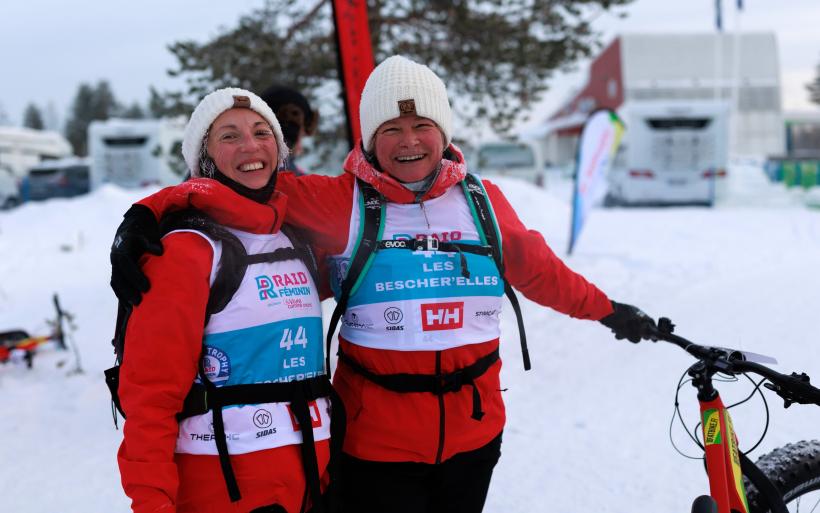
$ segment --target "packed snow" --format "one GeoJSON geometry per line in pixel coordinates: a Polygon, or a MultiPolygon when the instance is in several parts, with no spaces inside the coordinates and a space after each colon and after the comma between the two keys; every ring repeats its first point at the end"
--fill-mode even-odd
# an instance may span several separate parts
{"type": "MultiPolygon", "coordinates": [[[[727,195],[716,208],[594,209],[572,257],[564,256],[569,232],[569,183],[553,176],[544,190],[512,179],[496,179],[527,226],[540,232],[567,263],[618,301],[636,304],[654,316],[668,316],[676,323],[678,334],[704,344],[729,346],[777,357],[781,372],[804,371],[820,380],[818,313],[820,302],[820,210],[805,207],[812,196],[766,182],[759,167],[733,166],[727,195]]],[[[558,512],[688,512],[693,497],[709,491],[701,460],[681,457],[669,443],[669,427],[676,385],[692,358],[673,345],[618,341],[597,322],[574,320],[524,300],[523,306],[534,370],[523,372],[514,317],[509,307],[504,314],[502,354],[505,363],[502,376],[508,416],[501,460],[494,475],[485,512],[491,513],[558,512]]],[[[108,185],[85,197],[28,204],[0,215],[0,331],[21,328],[38,335],[49,332],[44,320],[52,315],[51,295],[57,292],[65,309],[74,314],[77,328],[72,337],[80,352],[82,374],[72,353],[46,348],[35,357],[33,370],[17,364],[0,365],[0,408],[3,436],[0,448],[0,511],[31,513],[128,511],[129,502],[121,490],[115,456],[122,432],[114,428],[102,371],[114,362],[110,342],[117,304],[109,288],[108,251],[115,228],[128,205],[151,190],[126,191],[108,185]]],[[[796,405],[784,411],[778,397],[767,393],[772,417],[768,436],[751,459],[787,442],[819,437],[820,408],[796,405]]],[[[764,430],[763,406],[757,398],[733,411],[742,449],[750,446],[764,430]]],[[[694,390],[687,385],[680,394],[684,416],[692,428],[698,417],[694,390]]],[[[745,396],[752,388],[746,380],[718,386],[727,404],[745,396]]],[[[685,453],[701,455],[677,425],[672,436],[685,453]]],[[[333,302],[324,302],[327,315],[333,302]]]]}

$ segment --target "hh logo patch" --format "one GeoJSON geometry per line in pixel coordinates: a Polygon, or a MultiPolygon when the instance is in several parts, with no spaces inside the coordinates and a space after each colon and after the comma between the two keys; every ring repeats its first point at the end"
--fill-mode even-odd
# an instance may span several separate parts
{"type": "Polygon", "coordinates": [[[421,310],[423,331],[433,331],[458,329],[463,326],[463,302],[449,302],[445,303],[421,304],[421,310]]]}
{"type": "Polygon", "coordinates": [[[406,100],[401,100],[397,102],[399,110],[401,116],[412,115],[416,115],[416,108],[414,99],[408,99],[406,100]]]}
{"type": "MultiPolygon", "coordinates": [[[[318,428],[322,426],[321,418],[318,406],[315,400],[308,403],[308,408],[310,415],[312,428],[318,428]]],[[[300,431],[299,424],[298,420],[293,413],[290,405],[288,403],[287,407],[289,412],[293,427],[294,431],[300,431]]]]}
{"type": "Polygon", "coordinates": [[[233,101],[234,99],[233,106],[235,108],[251,108],[251,104],[249,96],[239,95],[233,95],[233,101]]]}

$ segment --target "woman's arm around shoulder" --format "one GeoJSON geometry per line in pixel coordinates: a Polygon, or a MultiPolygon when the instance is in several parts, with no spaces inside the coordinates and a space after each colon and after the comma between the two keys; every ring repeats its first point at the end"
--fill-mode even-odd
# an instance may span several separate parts
{"type": "Polygon", "coordinates": [[[123,489],[132,500],[135,513],[159,511],[174,512],[178,478],[174,457],[178,428],[175,414],[181,410],[184,399],[193,383],[201,354],[206,305],[210,291],[210,277],[213,259],[213,250],[209,242],[198,234],[181,232],[164,237],[165,253],[161,258],[151,255],[143,257],[144,270],[153,284],[142,302],[134,308],[127,326],[125,351],[120,373],[119,395],[127,418],[124,427],[124,438],[118,454],[123,489]]]}

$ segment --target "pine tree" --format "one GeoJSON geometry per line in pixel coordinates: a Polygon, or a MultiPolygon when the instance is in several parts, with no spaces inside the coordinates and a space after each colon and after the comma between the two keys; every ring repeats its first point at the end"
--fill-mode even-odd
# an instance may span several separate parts
{"type": "Polygon", "coordinates": [[[816,69],[817,74],[813,81],[806,85],[807,89],[809,92],[809,100],[814,103],[820,104],[820,65],[818,65],[816,69]]]}
{"type": "Polygon", "coordinates": [[[148,111],[151,116],[155,118],[160,118],[173,116],[186,115],[190,114],[193,107],[182,100],[182,93],[176,92],[171,92],[161,93],[153,87],[150,87],[149,94],[148,111]]]}
{"type": "Polygon", "coordinates": [[[73,147],[76,155],[81,156],[87,155],[87,132],[89,124],[95,120],[106,120],[118,111],[120,107],[107,81],[102,80],[94,87],[86,83],[80,84],[71,107],[71,111],[65,129],[66,136],[73,147]]]}
{"type": "MultiPolygon", "coordinates": [[[[379,62],[390,55],[398,53],[428,65],[444,79],[461,119],[468,125],[486,124],[502,134],[548,89],[548,79],[558,70],[563,70],[598,47],[598,37],[589,23],[603,11],[623,6],[633,0],[558,0],[546,2],[527,0],[442,1],[368,0],[368,14],[375,59],[379,62]]],[[[216,88],[234,85],[259,92],[273,83],[287,83],[299,88],[310,98],[322,86],[323,97],[332,96],[327,91],[338,91],[336,52],[330,1],[267,0],[264,6],[239,19],[238,26],[225,29],[205,43],[178,41],[168,47],[177,60],[177,68],[168,72],[187,81],[187,92],[164,97],[181,110],[190,109],[204,95],[216,88]]],[[[340,132],[344,122],[342,101],[338,97],[321,106],[324,131],[336,129],[340,132]]]]}
{"type": "Polygon", "coordinates": [[[138,102],[134,102],[128,107],[123,110],[117,116],[127,119],[142,119],[146,117],[145,112],[141,105],[138,102]]]}
{"type": "Polygon", "coordinates": [[[29,103],[24,111],[23,120],[23,126],[29,128],[37,130],[43,130],[45,127],[42,114],[39,108],[34,103],[29,103]]]}
{"type": "Polygon", "coordinates": [[[65,134],[72,146],[76,155],[84,157],[87,153],[87,129],[92,117],[94,98],[94,89],[86,83],[82,83],[79,87],[73,101],[70,111],[69,118],[66,124],[65,134]]]}
{"type": "Polygon", "coordinates": [[[107,80],[100,80],[94,90],[92,106],[92,120],[104,120],[115,115],[121,109],[107,80]]]}

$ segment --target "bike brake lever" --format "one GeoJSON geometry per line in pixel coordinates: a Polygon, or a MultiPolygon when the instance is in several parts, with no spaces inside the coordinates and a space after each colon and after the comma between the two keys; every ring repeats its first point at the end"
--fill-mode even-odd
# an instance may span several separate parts
{"type": "Polygon", "coordinates": [[[784,408],[788,408],[792,404],[796,403],[805,404],[820,404],[820,391],[811,385],[809,376],[804,373],[797,374],[794,371],[788,378],[794,388],[801,388],[802,390],[796,392],[785,388],[780,384],[769,382],[763,386],[773,391],[784,400],[784,408]]]}
{"type": "Polygon", "coordinates": [[[795,402],[787,391],[783,390],[782,387],[773,383],[764,383],[764,387],[774,392],[784,400],[784,408],[788,408],[795,402]]]}

